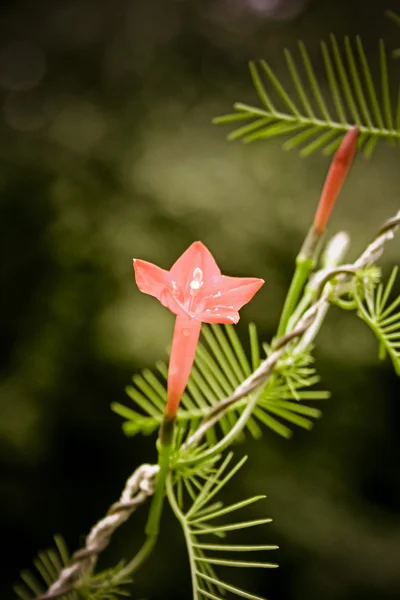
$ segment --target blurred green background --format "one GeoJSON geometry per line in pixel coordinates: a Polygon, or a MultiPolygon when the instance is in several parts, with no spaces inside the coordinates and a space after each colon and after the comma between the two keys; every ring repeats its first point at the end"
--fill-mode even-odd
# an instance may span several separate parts
{"type": "MultiPolygon", "coordinates": [[[[287,77],[281,51],[303,38],[318,64],[318,42],[332,31],[339,36],[361,34],[372,65],[378,64],[378,39],[384,37],[390,50],[400,46],[400,30],[383,16],[384,8],[400,9],[399,1],[331,0],[154,0],[150,2],[126,0],[37,1],[1,2],[0,86],[1,90],[0,147],[0,335],[0,514],[3,545],[0,586],[1,598],[13,598],[12,583],[40,549],[50,546],[54,532],[62,532],[72,551],[81,544],[87,531],[117,498],[130,472],[143,461],[155,461],[154,438],[126,439],[121,432],[121,419],[109,410],[111,401],[130,403],[123,391],[133,372],[165,356],[174,318],[155,301],[138,293],[132,273],[132,256],[140,257],[168,268],[190,243],[199,238],[211,249],[225,274],[263,277],[267,283],[243,313],[238,333],[244,336],[248,321],[255,320],[265,341],[273,335],[298,250],[313,213],[329,161],[319,153],[306,160],[282,150],[282,139],[247,146],[225,142],[226,128],[211,126],[211,117],[228,112],[235,100],[257,102],[247,71],[248,59],[267,58],[280,76],[287,77]]],[[[316,354],[324,386],[334,394],[324,407],[324,416],[311,433],[298,430],[289,442],[268,431],[261,442],[249,441],[237,449],[252,456],[231,493],[267,493],[268,500],[251,514],[274,517],[261,542],[281,545],[273,558],[281,565],[275,572],[233,573],[235,581],[268,598],[342,600],[398,598],[400,591],[399,383],[388,363],[378,363],[375,338],[356,317],[333,310],[320,336],[316,354]]],[[[379,144],[371,162],[358,157],[331,221],[330,232],[345,228],[352,236],[349,258],[355,258],[384,220],[399,210],[400,178],[398,150],[379,144]]],[[[190,598],[187,555],[177,527],[167,513],[159,548],[138,577],[134,598],[190,598]]],[[[123,527],[103,559],[107,565],[139,548],[145,514],[144,508],[123,527]]],[[[399,257],[399,238],[388,246],[382,265],[386,274],[399,257]]],[[[400,63],[392,61],[391,75],[400,80],[400,63]]]]}

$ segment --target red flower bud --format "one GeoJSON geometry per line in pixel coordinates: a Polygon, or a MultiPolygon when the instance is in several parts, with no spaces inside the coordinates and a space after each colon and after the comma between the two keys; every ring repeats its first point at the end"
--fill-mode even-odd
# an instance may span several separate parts
{"type": "Polygon", "coordinates": [[[320,235],[324,231],[334,205],[353,161],[357,147],[358,128],[355,127],[346,133],[339,148],[334,156],[326,178],[317,209],[314,220],[314,228],[316,233],[320,235]]]}

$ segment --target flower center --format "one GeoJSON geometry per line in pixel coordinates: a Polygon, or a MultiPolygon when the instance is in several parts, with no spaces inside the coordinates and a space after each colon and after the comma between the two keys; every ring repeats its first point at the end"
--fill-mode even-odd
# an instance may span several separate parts
{"type": "Polygon", "coordinates": [[[197,267],[194,270],[192,275],[193,279],[191,280],[189,285],[190,289],[190,294],[191,296],[188,309],[190,312],[194,312],[195,308],[196,301],[196,297],[199,291],[203,284],[203,273],[201,269],[197,267]]]}
{"type": "Polygon", "coordinates": [[[190,293],[192,296],[196,295],[199,290],[203,284],[203,273],[201,269],[197,267],[194,271],[192,276],[193,278],[191,282],[190,283],[190,293]]]}

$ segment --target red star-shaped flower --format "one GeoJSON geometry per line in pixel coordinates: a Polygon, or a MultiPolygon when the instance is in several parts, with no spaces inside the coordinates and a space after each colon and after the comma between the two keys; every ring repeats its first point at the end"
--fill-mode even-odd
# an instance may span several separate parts
{"type": "Polygon", "coordinates": [[[264,283],[263,279],[231,277],[223,276],[209,250],[200,242],[194,242],[181,256],[168,271],[146,261],[134,259],[134,269],[137,284],[141,292],[154,296],[173,313],[177,315],[172,344],[168,376],[168,392],[166,414],[172,418],[176,415],[180,400],[187,383],[193,363],[201,328],[201,323],[237,323],[239,319],[239,310],[251,299],[264,283]]]}

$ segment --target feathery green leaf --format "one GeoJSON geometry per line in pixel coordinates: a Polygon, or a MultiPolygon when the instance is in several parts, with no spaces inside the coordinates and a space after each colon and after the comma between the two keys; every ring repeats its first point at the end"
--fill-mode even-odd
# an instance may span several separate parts
{"type": "Polygon", "coordinates": [[[246,457],[231,467],[233,454],[229,453],[220,463],[217,468],[213,463],[213,473],[208,474],[197,496],[193,499],[189,493],[184,503],[178,498],[177,487],[177,481],[185,475],[181,473],[175,473],[175,484],[170,476],[167,485],[167,495],[173,511],[181,525],[187,546],[193,591],[193,600],[202,600],[206,598],[219,598],[229,591],[237,596],[254,600],[262,600],[250,593],[220,580],[213,568],[219,566],[245,568],[275,568],[276,564],[263,561],[250,561],[242,559],[230,559],[230,553],[262,552],[277,549],[272,545],[248,545],[225,543],[202,542],[204,536],[214,536],[224,539],[233,532],[270,523],[271,519],[255,519],[227,524],[218,520],[235,513],[265,498],[265,496],[258,496],[224,506],[222,502],[215,503],[214,498],[232,479],[247,459],[246,457]],[[189,508],[183,507],[189,499],[189,508]]]}
{"type": "MultiPolygon", "coordinates": [[[[14,586],[14,590],[18,598],[22,600],[30,600],[44,593],[57,578],[62,569],[69,564],[69,554],[64,541],[61,536],[57,535],[54,538],[56,547],[51,549],[40,552],[33,562],[37,572],[22,571],[20,576],[23,583],[19,583],[14,586]]],[[[78,600],[77,592],[74,591],[62,596],[60,600],[78,600]]]]}
{"type": "Polygon", "coordinates": [[[390,355],[396,374],[400,376],[400,296],[390,302],[390,298],[396,279],[398,270],[396,266],[392,271],[391,275],[386,285],[380,283],[375,286],[365,286],[361,276],[355,285],[354,298],[357,304],[357,314],[374,332],[380,343],[380,358],[384,358],[385,354],[390,355]]]}
{"type": "MultiPolygon", "coordinates": [[[[259,344],[256,327],[250,324],[249,332],[250,362],[233,326],[224,326],[202,326],[202,336],[198,348],[193,369],[178,414],[178,425],[186,425],[186,432],[193,432],[210,408],[216,406],[222,399],[230,396],[233,392],[259,365],[261,361],[259,344]]],[[[302,354],[291,364],[286,356],[277,369],[277,374],[271,376],[261,396],[253,415],[247,423],[247,430],[255,439],[262,435],[260,424],[265,425],[280,435],[290,437],[291,431],[287,424],[294,425],[307,429],[312,428],[312,420],[321,417],[320,411],[299,404],[300,402],[328,398],[326,392],[316,392],[310,395],[307,389],[319,381],[314,369],[310,368],[311,356],[302,354]]],[[[153,433],[160,425],[163,417],[166,395],[167,368],[165,364],[157,363],[160,379],[147,369],[133,377],[134,385],[127,388],[127,394],[139,408],[140,412],[117,403],[112,404],[112,409],[126,420],[122,427],[127,435],[134,435],[141,432],[145,434],[153,433]]],[[[227,413],[219,422],[218,427],[224,435],[230,430],[240,416],[248,401],[246,397],[230,407],[227,413]]],[[[217,438],[216,428],[212,428],[207,433],[208,444],[214,444],[217,438]]],[[[265,345],[266,352],[270,352],[269,346],[265,345]]]]}
{"type": "MultiPolygon", "coordinates": [[[[400,95],[396,109],[392,107],[386,51],[382,40],[379,45],[379,73],[375,75],[379,83],[379,94],[376,88],[369,64],[360,37],[356,38],[354,47],[349,37],[345,37],[343,48],[332,34],[328,43],[321,41],[321,52],[325,73],[324,81],[319,82],[311,60],[304,44],[299,41],[299,54],[302,70],[298,68],[299,63],[287,48],[284,52],[293,90],[285,88],[268,62],[250,63],[251,77],[261,103],[262,108],[236,103],[234,107],[241,119],[251,120],[244,126],[236,129],[227,136],[231,140],[241,139],[244,143],[280,136],[288,136],[284,144],[285,149],[299,148],[302,155],[307,156],[319,149],[328,155],[334,152],[346,132],[356,124],[359,129],[359,147],[366,158],[371,155],[379,139],[400,141],[400,95]],[[327,105],[321,89],[328,87],[331,107],[327,105]],[[272,103],[271,92],[280,99],[279,106],[272,103]],[[295,92],[300,102],[298,107],[293,98],[295,92]]],[[[234,114],[214,119],[214,123],[228,123],[234,121],[234,114]]]]}

